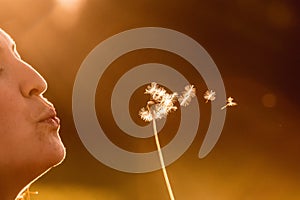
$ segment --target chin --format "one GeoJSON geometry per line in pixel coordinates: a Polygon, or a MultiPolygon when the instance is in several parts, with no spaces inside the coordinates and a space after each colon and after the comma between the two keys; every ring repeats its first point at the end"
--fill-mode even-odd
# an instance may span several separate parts
{"type": "Polygon", "coordinates": [[[57,155],[56,160],[53,165],[54,166],[56,166],[60,164],[64,161],[66,154],[66,150],[64,146],[60,148],[62,149],[61,150],[59,154],[57,155]]]}
{"type": "Polygon", "coordinates": [[[66,154],[66,150],[59,136],[57,134],[57,136],[49,138],[47,143],[41,143],[42,147],[41,146],[42,152],[39,153],[39,159],[35,161],[38,163],[39,163],[40,168],[45,171],[47,171],[53,167],[54,167],[62,163],[65,158],[66,154]]]}
{"type": "Polygon", "coordinates": [[[49,162],[50,166],[51,167],[56,166],[63,162],[63,161],[65,158],[66,154],[66,150],[62,142],[61,141],[60,139],[58,143],[58,145],[57,143],[55,147],[54,146],[52,150],[53,150],[51,154],[49,159],[50,163],[49,162]]]}

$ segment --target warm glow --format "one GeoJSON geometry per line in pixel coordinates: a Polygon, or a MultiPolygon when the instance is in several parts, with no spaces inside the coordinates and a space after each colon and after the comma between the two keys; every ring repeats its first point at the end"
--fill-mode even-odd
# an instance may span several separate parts
{"type": "Polygon", "coordinates": [[[56,0],[59,5],[63,8],[70,11],[76,11],[82,6],[85,1],[86,0],[56,0]]]}
{"type": "Polygon", "coordinates": [[[56,0],[57,4],[57,5],[53,11],[52,12],[51,17],[52,19],[58,27],[65,29],[69,29],[71,27],[76,24],[77,21],[83,6],[86,1],[87,0],[56,0]]]}

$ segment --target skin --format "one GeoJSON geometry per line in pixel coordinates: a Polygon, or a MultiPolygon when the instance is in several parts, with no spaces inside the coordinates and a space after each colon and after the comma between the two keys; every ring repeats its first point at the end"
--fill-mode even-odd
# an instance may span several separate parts
{"type": "Polygon", "coordinates": [[[0,29],[0,139],[0,200],[13,200],[30,184],[43,174],[63,160],[65,156],[65,149],[61,141],[59,134],[59,120],[52,115],[55,113],[53,106],[43,95],[47,88],[47,84],[40,74],[29,65],[21,59],[15,48],[15,44],[9,35],[0,29]]]}

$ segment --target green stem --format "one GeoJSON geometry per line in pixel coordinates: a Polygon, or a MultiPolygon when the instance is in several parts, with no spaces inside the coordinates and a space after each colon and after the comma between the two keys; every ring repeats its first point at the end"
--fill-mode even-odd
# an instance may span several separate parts
{"type": "Polygon", "coordinates": [[[162,153],[160,144],[157,132],[156,123],[155,119],[153,117],[153,127],[155,139],[156,144],[158,151],[159,158],[163,173],[164,177],[167,187],[169,194],[171,200],[175,200],[171,186],[166,169],[162,153]]]}

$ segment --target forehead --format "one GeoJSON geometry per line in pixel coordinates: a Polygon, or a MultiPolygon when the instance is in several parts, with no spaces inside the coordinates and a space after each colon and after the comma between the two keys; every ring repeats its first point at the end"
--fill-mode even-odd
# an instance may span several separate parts
{"type": "Polygon", "coordinates": [[[0,28],[0,49],[2,49],[6,46],[12,46],[10,45],[14,44],[14,40],[4,31],[0,28]]]}

